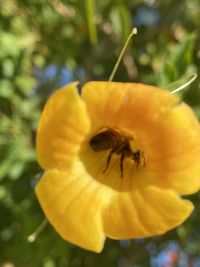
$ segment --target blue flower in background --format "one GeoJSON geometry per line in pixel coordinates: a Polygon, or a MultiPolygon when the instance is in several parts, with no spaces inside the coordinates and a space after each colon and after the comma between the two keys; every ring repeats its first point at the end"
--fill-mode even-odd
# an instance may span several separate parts
{"type": "Polygon", "coordinates": [[[138,27],[143,26],[154,26],[158,25],[158,24],[160,20],[160,15],[157,9],[155,9],[155,8],[142,5],[137,8],[135,17],[134,18],[134,26],[138,27]]]}
{"type": "Polygon", "coordinates": [[[43,69],[39,68],[35,68],[34,71],[34,75],[35,77],[40,83],[41,84],[53,83],[57,87],[61,87],[73,81],[74,81],[74,77],[72,73],[69,69],[69,68],[62,66],[57,66],[53,64],[48,66],[43,69]]]}
{"type": "Polygon", "coordinates": [[[37,87],[32,90],[31,97],[32,97],[38,94],[42,94],[46,97],[47,97],[54,91],[66,85],[75,80],[75,78],[73,74],[69,68],[65,66],[58,66],[54,64],[41,68],[37,67],[33,69],[33,74],[38,83],[37,87]]]}
{"type": "MultiPolygon", "coordinates": [[[[181,250],[179,244],[175,241],[169,241],[165,248],[156,256],[153,256],[151,259],[151,266],[154,267],[172,267],[174,266],[183,267],[178,264],[177,266],[178,261],[180,261],[179,257],[181,250]]],[[[183,262],[186,263],[187,261],[187,259],[183,257],[182,258],[183,262]]],[[[182,255],[186,256],[185,254],[182,255]]]]}

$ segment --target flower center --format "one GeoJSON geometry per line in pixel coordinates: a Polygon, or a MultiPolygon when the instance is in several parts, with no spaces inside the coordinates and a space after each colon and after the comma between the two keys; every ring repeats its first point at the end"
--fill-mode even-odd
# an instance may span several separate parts
{"type": "Polygon", "coordinates": [[[139,150],[138,149],[133,151],[131,147],[131,142],[134,142],[134,138],[130,135],[116,128],[108,127],[104,127],[99,130],[97,134],[94,135],[91,139],[89,143],[90,147],[96,152],[104,151],[108,150],[109,152],[105,166],[102,172],[105,173],[109,167],[110,164],[112,159],[113,154],[119,155],[120,159],[120,175],[122,179],[124,175],[124,161],[127,157],[128,158],[134,161],[136,167],[136,171],[139,167],[144,167],[146,163],[145,160],[144,153],[139,150]]]}

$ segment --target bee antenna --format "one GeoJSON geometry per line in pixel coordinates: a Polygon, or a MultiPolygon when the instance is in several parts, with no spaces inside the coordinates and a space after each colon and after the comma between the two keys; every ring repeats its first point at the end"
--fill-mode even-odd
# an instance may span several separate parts
{"type": "Polygon", "coordinates": [[[42,222],[36,229],[32,234],[27,237],[28,242],[32,243],[33,242],[34,242],[40,233],[41,233],[48,223],[48,222],[45,218],[42,222]]]}
{"type": "Polygon", "coordinates": [[[112,71],[108,80],[108,81],[112,81],[119,65],[122,58],[128,45],[130,40],[132,37],[132,36],[137,34],[137,28],[134,27],[128,37],[123,47],[117,60],[112,71]]]}
{"type": "Polygon", "coordinates": [[[197,78],[197,74],[195,72],[194,74],[190,76],[189,81],[185,83],[176,89],[170,92],[172,94],[176,93],[182,90],[188,86],[197,78]]]}

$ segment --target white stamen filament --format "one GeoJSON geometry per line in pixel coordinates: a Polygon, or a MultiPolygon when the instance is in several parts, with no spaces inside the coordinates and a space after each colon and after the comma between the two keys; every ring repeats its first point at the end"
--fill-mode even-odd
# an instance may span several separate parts
{"type": "Polygon", "coordinates": [[[48,223],[48,222],[45,218],[42,222],[32,234],[27,237],[28,242],[32,242],[30,243],[34,242],[38,235],[41,233],[48,223]]]}
{"type": "Polygon", "coordinates": [[[178,92],[184,89],[188,86],[197,78],[197,74],[195,72],[190,78],[188,82],[185,83],[176,89],[170,92],[170,94],[173,94],[178,92]]]}
{"type": "Polygon", "coordinates": [[[121,60],[129,43],[129,42],[132,37],[132,36],[137,34],[137,28],[133,28],[126,41],[126,42],[123,47],[118,58],[116,63],[115,64],[110,76],[108,80],[108,81],[112,81],[114,77],[114,75],[115,75],[118,68],[121,60]]]}

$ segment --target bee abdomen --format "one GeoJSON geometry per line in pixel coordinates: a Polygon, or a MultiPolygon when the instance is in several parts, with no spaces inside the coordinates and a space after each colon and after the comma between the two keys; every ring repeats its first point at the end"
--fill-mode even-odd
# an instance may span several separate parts
{"type": "Polygon", "coordinates": [[[108,130],[100,133],[94,136],[90,141],[90,145],[94,151],[99,151],[106,150],[112,148],[118,144],[118,136],[116,135],[112,132],[108,130]]]}

